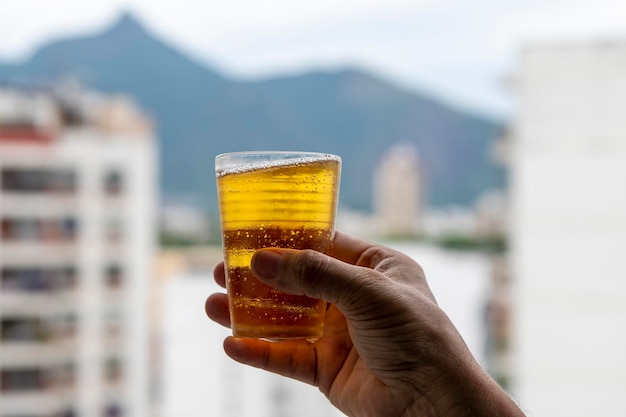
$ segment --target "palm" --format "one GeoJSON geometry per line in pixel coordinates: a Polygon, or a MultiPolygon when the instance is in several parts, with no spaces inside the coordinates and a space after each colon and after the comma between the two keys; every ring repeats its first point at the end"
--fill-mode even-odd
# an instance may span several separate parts
{"type": "Polygon", "coordinates": [[[353,345],[345,318],[333,304],[328,311],[325,326],[325,334],[316,344],[309,347],[315,351],[317,380],[311,381],[306,381],[318,386],[321,391],[340,409],[350,415],[364,415],[359,410],[367,410],[374,415],[380,416],[389,411],[395,402],[392,391],[368,367],[353,345]]]}
{"type": "MultiPolygon", "coordinates": [[[[224,346],[227,353],[237,361],[302,381],[318,387],[330,400],[337,407],[349,416],[394,416],[401,415],[401,410],[405,409],[409,400],[384,383],[382,378],[371,370],[353,344],[346,319],[335,305],[330,305],[327,313],[324,336],[313,344],[303,340],[294,340],[277,343],[257,339],[228,337],[225,341],[224,346]]],[[[207,313],[215,320],[225,325],[229,325],[226,296],[222,294],[213,294],[207,301],[207,313]]]]}
{"type": "MultiPolygon", "coordinates": [[[[406,390],[403,384],[397,382],[397,373],[416,366],[412,358],[402,358],[390,353],[387,346],[400,344],[404,341],[412,339],[417,330],[401,319],[404,315],[400,307],[396,312],[391,291],[383,302],[392,314],[393,322],[377,322],[372,326],[367,318],[351,320],[352,325],[361,321],[360,330],[351,329],[345,317],[335,304],[330,304],[326,316],[324,336],[314,344],[301,340],[284,341],[279,344],[262,340],[230,337],[226,339],[224,346],[227,353],[235,360],[317,386],[341,411],[352,416],[399,416],[412,399],[405,395],[406,390]],[[356,346],[360,346],[369,355],[363,358],[356,346]]],[[[213,294],[207,301],[207,313],[213,320],[230,327],[226,294],[213,294]]],[[[381,310],[381,303],[375,308],[367,297],[361,306],[355,306],[357,310],[363,309],[366,317],[381,310]]],[[[215,279],[222,287],[225,283],[223,264],[219,264],[215,271],[215,279]]]]}

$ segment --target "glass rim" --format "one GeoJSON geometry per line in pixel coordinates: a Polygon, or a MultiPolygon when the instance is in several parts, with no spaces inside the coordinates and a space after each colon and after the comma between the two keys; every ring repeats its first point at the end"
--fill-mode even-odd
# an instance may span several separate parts
{"type": "Polygon", "coordinates": [[[215,160],[221,159],[227,157],[236,157],[251,156],[258,155],[259,157],[264,156],[269,156],[273,155],[280,156],[304,156],[327,157],[331,157],[341,159],[339,156],[334,154],[325,152],[307,151],[280,151],[265,150],[261,151],[239,151],[222,153],[215,156],[215,160]]]}
{"type": "Polygon", "coordinates": [[[218,154],[215,158],[215,172],[223,174],[227,171],[244,167],[249,167],[260,164],[277,164],[286,163],[292,161],[306,162],[316,160],[336,161],[340,166],[343,160],[337,155],[329,153],[301,151],[243,151],[241,152],[234,152],[218,154]]]}

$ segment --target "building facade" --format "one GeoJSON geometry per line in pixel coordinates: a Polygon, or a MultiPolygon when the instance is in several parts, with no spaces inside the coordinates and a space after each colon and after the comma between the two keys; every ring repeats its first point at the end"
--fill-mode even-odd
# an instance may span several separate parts
{"type": "Polygon", "coordinates": [[[390,236],[411,236],[420,232],[420,220],[424,204],[422,200],[423,194],[422,186],[423,182],[418,153],[413,145],[400,143],[393,146],[385,153],[376,170],[374,180],[374,207],[380,234],[390,236]]]}
{"type": "Polygon", "coordinates": [[[126,98],[99,96],[68,88],[57,91],[27,91],[4,87],[0,92],[0,417],[143,417],[149,414],[148,334],[146,295],[153,257],[156,186],[155,139],[149,120],[126,98]]]}
{"type": "Polygon", "coordinates": [[[581,43],[529,46],[521,54],[518,74],[519,112],[515,119],[510,146],[511,190],[511,259],[515,307],[513,352],[515,366],[513,392],[530,414],[537,417],[568,416],[618,417],[626,415],[626,405],[624,401],[626,365],[626,264],[623,260],[626,246],[626,85],[626,42],[590,42],[581,43]]]}

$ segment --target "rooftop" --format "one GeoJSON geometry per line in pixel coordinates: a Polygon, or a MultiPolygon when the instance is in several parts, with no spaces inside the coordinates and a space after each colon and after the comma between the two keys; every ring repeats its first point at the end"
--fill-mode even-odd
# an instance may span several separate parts
{"type": "Polygon", "coordinates": [[[23,86],[0,85],[0,142],[7,143],[49,144],[64,131],[72,129],[88,129],[109,135],[140,137],[151,137],[154,130],[152,120],[134,102],[130,97],[121,95],[106,95],[87,90],[72,82],[55,84],[52,88],[30,88],[23,86]]]}

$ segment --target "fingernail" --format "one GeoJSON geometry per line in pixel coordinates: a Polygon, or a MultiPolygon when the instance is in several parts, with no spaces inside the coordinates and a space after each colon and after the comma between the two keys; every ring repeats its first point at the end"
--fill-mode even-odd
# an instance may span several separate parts
{"type": "Polygon", "coordinates": [[[282,255],[278,252],[271,250],[264,250],[256,252],[252,260],[252,266],[253,272],[261,277],[268,279],[276,278],[278,276],[282,255]]]}

